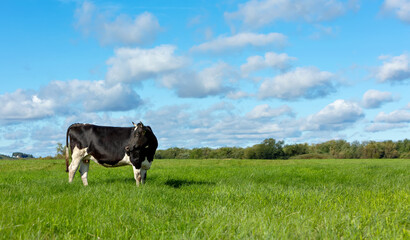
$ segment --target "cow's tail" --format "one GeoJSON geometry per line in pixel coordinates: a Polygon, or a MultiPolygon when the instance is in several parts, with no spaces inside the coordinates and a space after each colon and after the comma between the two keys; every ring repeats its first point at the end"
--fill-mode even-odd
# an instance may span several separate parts
{"type": "Polygon", "coordinates": [[[69,172],[69,157],[70,153],[69,150],[70,148],[68,143],[69,133],[71,126],[67,129],[66,140],[65,154],[66,166],[66,172],[69,172]]]}

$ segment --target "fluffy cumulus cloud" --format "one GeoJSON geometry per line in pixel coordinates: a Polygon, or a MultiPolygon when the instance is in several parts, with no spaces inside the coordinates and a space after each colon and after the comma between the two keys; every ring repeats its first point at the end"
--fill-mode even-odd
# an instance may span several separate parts
{"type": "Polygon", "coordinates": [[[273,78],[264,80],[259,89],[259,97],[264,98],[276,98],[288,100],[292,100],[300,98],[305,98],[310,99],[324,97],[335,91],[334,74],[325,71],[321,71],[315,67],[300,67],[290,71],[279,75],[273,78]]]}
{"type": "Polygon", "coordinates": [[[396,110],[390,113],[381,112],[375,117],[375,121],[377,122],[396,123],[409,123],[410,121],[410,111],[405,109],[400,109],[402,110],[396,110]]]}
{"type": "Polygon", "coordinates": [[[179,97],[191,97],[200,98],[208,96],[217,95],[227,92],[232,89],[229,85],[229,79],[235,74],[231,67],[225,63],[221,62],[213,65],[198,72],[192,71],[180,71],[173,74],[168,74],[163,76],[161,80],[162,85],[170,89],[174,89],[179,97]]]}
{"type": "Polygon", "coordinates": [[[291,62],[297,59],[295,57],[291,57],[289,56],[285,53],[278,54],[274,52],[267,52],[264,57],[262,56],[252,56],[247,58],[247,62],[240,67],[243,76],[248,76],[250,73],[267,68],[276,69],[283,71],[289,69],[291,66],[291,62]]]}
{"type": "Polygon", "coordinates": [[[245,47],[265,47],[270,46],[281,47],[285,45],[287,41],[287,37],[280,33],[256,34],[258,33],[242,32],[229,37],[225,36],[220,36],[213,40],[201,44],[193,47],[191,49],[192,52],[202,52],[206,53],[209,52],[213,53],[217,53],[235,50],[241,49],[245,47]]]}
{"type": "Polygon", "coordinates": [[[383,6],[383,10],[390,13],[394,14],[397,18],[404,22],[408,24],[410,24],[410,1],[408,0],[385,0],[383,6]]]}
{"type": "Polygon", "coordinates": [[[42,119],[53,116],[56,114],[67,114],[82,111],[90,112],[111,111],[125,111],[137,108],[142,102],[138,94],[133,89],[128,86],[120,84],[112,85],[108,85],[103,81],[88,81],[73,80],[69,81],[54,81],[37,91],[30,91],[18,90],[12,93],[7,93],[0,96],[0,100],[4,103],[0,110],[0,121],[5,122],[20,121],[42,119]]]}
{"type": "Polygon", "coordinates": [[[382,66],[378,67],[375,76],[380,82],[403,83],[410,80],[410,59],[407,53],[397,56],[380,56],[379,59],[384,60],[382,66]]]}
{"type": "Polygon", "coordinates": [[[5,123],[17,121],[31,120],[45,118],[53,115],[56,104],[52,99],[43,98],[36,93],[19,89],[12,93],[6,93],[0,96],[0,100],[2,104],[0,108],[0,121],[5,123]]]}
{"type": "Polygon", "coordinates": [[[374,122],[369,125],[364,129],[368,132],[377,132],[400,128],[405,128],[409,126],[410,120],[410,108],[407,106],[403,108],[393,111],[389,113],[381,112],[375,117],[374,122]]]}
{"type": "Polygon", "coordinates": [[[81,110],[84,110],[88,112],[111,111],[125,111],[137,108],[142,102],[139,96],[130,86],[122,84],[109,85],[104,81],[90,81],[72,80],[70,81],[54,81],[49,84],[40,91],[39,95],[49,98],[58,103],[58,109],[55,111],[72,111],[73,106],[77,107],[81,110]]]}
{"type": "Polygon", "coordinates": [[[124,44],[129,45],[144,44],[152,42],[161,28],[155,16],[148,12],[141,13],[133,18],[125,14],[121,14],[113,18],[110,18],[111,12],[102,10],[92,3],[88,1],[84,1],[76,10],[75,14],[76,22],[76,27],[86,35],[91,35],[97,38],[102,45],[117,44],[124,44]]]}
{"type": "Polygon", "coordinates": [[[240,4],[236,12],[226,12],[225,17],[228,21],[237,20],[242,21],[245,26],[250,28],[261,27],[279,20],[290,21],[295,21],[320,22],[330,20],[342,15],[353,5],[341,1],[333,0],[309,0],[305,1],[287,0],[252,0],[242,4],[240,4]]]}
{"type": "Polygon", "coordinates": [[[201,70],[195,70],[191,69],[190,61],[187,57],[179,56],[175,54],[176,47],[171,45],[162,45],[151,49],[133,48],[120,48],[115,50],[115,55],[107,60],[108,70],[106,76],[106,80],[108,84],[128,83],[126,84],[138,83],[144,80],[153,79],[158,82],[164,87],[174,90],[179,97],[187,98],[185,97],[201,98],[209,96],[213,96],[232,91],[231,83],[238,75],[234,69],[224,62],[219,62],[201,70]]]}
{"type": "Polygon", "coordinates": [[[358,104],[354,102],[350,102],[342,99],[339,99],[328,105],[317,113],[312,115],[308,117],[306,122],[302,129],[315,131],[316,130],[341,130],[363,118],[364,114],[362,109],[358,104]]]}
{"type": "Polygon", "coordinates": [[[362,102],[363,107],[368,108],[377,108],[384,104],[384,103],[391,102],[394,100],[391,92],[382,92],[377,90],[371,89],[364,93],[363,97],[362,102]]]}
{"type": "Polygon", "coordinates": [[[160,76],[160,75],[170,73],[183,67],[187,64],[187,59],[183,57],[174,55],[176,47],[171,45],[162,45],[151,49],[131,48],[120,48],[115,50],[115,55],[106,61],[109,66],[106,76],[107,82],[112,83],[124,82],[128,83],[137,82],[143,80],[160,76]]]}

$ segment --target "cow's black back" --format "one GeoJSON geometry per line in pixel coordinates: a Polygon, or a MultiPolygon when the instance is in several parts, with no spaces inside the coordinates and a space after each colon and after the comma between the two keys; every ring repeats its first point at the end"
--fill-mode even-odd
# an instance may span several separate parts
{"type": "Polygon", "coordinates": [[[70,141],[70,148],[72,153],[75,147],[82,149],[87,148],[87,153],[92,156],[101,164],[105,164],[114,165],[124,158],[126,153],[125,148],[129,142],[130,138],[132,137],[133,127],[112,127],[100,126],[89,124],[72,124],[67,131],[67,137],[70,141]]]}

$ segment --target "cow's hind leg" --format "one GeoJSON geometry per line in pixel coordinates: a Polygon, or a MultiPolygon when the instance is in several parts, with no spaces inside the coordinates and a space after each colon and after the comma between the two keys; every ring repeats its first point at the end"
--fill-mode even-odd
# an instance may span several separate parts
{"type": "Polygon", "coordinates": [[[89,163],[90,165],[89,160],[88,158],[85,158],[80,161],[80,167],[79,171],[81,175],[82,183],[83,181],[84,186],[87,186],[88,184],[87,175],[88,177],[89,163]]]}
{"type": "Polygon", "coordinates": [[[86,151],[86,149],[79,149],[76,147],[75,147],[72,152],[72,159],[71,163],[69,167],[69,181],[70,183],[73,181],[76,171],[77,171],[82,159],[84,158],[84,155],[86,151]]]}

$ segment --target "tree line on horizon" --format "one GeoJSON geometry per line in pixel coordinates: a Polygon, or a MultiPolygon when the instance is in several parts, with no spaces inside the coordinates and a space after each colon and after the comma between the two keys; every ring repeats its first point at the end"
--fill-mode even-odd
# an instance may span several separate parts
{"type": "MultiPolygon", "coordinates": [[[[156,150],[155,159],[329,159],[333,158],[338,159],[380,159],[384,158],[388,159],[395,158],[399,158],[410,159],[410,140],[406,139],[397,141],[366,141],[362,142],[356,141],[350,143],[345,140],[332,140],[316,144],[301,143],[295,144],[287,144],[283,141],[278,141],[272,138],[269,138],[264,140],[259,144],[244,148],[240,147],[230,147],[212,148],[206,147],[189,149],[185,148],[174,147],[163,150],[156,150]]],[[[65,158],[65,147],[61,143],[57,143],[56,152],[55,156],[38,157],[40,159],[61,159],[65,158]]],[[[0,159],[17,159],[14,153],[12,157],[1,155],[0,159]]],[[[34,158],[32,154],[24,154],[25,157],[34,158]]]]}
{"type": "Polygon", "coordinates": [[[264,140],[259,144],[244,148],[238,147],[224,147],[213,149],[208,147],[196,148],[191,149],[174,147],[163,150],[157,150],[154,158],[161,159],[329,159],[333,158],[338,159],[359,159],[406,158],[410,159],[410,139],[395,141],[390,140],[381,142],[373,141],[365,141],[363,142],[355,141],[351,143],[344,140],[332,140],[316,144],[298,143],[300,144],[287,144],[283,141],[278,141],[272,138],[269,138],[264,140]]]}

